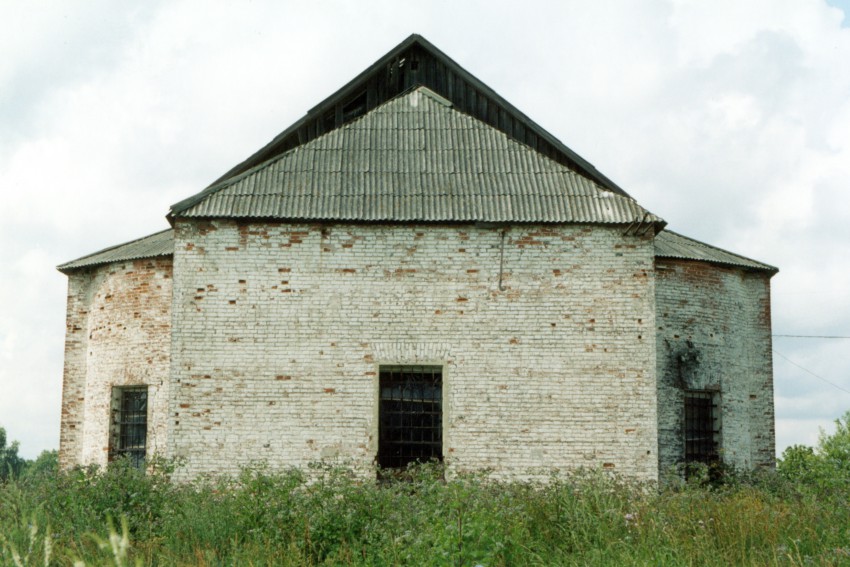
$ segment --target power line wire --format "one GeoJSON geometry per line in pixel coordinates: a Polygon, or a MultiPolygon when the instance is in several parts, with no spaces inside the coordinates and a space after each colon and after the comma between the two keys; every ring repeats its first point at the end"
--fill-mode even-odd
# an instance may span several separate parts
{"type": "Polygon", "coordinates": [[[848,390],[824,378],[802,366],[793,361],[784,355],[775,350],[772,352],[785,360],[794,366],[795,366],[818,379],[846,393],[850,394],[850,390],[848,390]]]}
{"type": "Polygon", "coordinates": [[[816,335],[804,335],[782,334],[773,334],[772,337],[793,338],[803,338],[826,339],[850,339],[850,336],[838,336],[816,335]]]}

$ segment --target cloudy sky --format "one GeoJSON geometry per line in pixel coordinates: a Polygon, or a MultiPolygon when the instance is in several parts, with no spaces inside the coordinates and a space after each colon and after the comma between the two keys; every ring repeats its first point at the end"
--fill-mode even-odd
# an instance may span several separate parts
{"type": "MultiPolygon", "coordinates": [[[[174,0],[145,2],[0,0],[0,423],[29,459],[58,445],[66,283],[56,264],[165,228],[168,206],[198,191],[253,152],[410,34],[418,32],[593,164],[679,232],[781,267],[773,282],[773,322],[775,334],[850,337],[850,0],[572,1],[319,2],[174,0]]],[[[793,443],[815,444],[819,430],[850,408],[850,339],[775,337],[774,356],[778,451],[793,443]]]]}

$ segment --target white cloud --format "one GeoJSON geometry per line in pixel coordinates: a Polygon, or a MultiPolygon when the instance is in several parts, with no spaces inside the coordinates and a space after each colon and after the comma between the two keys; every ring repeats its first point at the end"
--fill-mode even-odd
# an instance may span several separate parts
{"type": "Polygon", "coordinates": [[[785,419],[777,422],[776,433],[778,439],[784,439],[785,443],[783,447],[776,446],[780,456],[785,447],[793,445],[802,445],[813,446],[817,444],[819,437],[819,433],[820,429],[829,430],[832,420],[812,418],[813,419],[785,419]]]}

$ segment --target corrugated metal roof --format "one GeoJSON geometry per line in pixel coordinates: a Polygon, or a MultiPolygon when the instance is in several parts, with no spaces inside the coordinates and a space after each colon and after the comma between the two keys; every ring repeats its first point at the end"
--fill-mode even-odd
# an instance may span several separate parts
{"type": "Polygon", "coordinates": [[[333,129],[340,126],[346,103],[366,94],[366,107],[370,109],[380,105],[404,91],[417,86],[424,86],[452,101],[460,111],[475,117],[506,133],[510,137],[528,145],[616,193],[629,197],[623,189],[485,84],[420,35],[412,34],[348,83],[311,109],[306,115],[277,136],[273,140],[210,185],[215,186],[252,168],[296,146],[302,145],[328,131],[328,116],[333,129]]]}
{"type": "Polygon", "coordinates": [[[172,255],[174,250],[173,229],[168,229],[148,236],[102,250],[75,260],[68,262],[57,267],[58,271],[67,272],[77,269],[115,262],[172,255]]]}
{"type": "Polygon", "coordinates": [[[500,131],[452,108],[447,101],[422,86],[370,111],[362,117],[171,207],[173,217],[218,217],[368,221],[558,222],[563,223],[629,223],[640,220],[661,224],[665,221],[643,209],[632,198],[610,192],[587,178],[513,140],[500,131]]]}
{"type": "Polygon", "coordinates": [[[655,245],[655,256],[661,258],[674,258],[692,260],[699,260],[714,263],[772,272],[778,272],[778,268],[723,250],[665,229],[658,233],[654,241],[655,245]]]}

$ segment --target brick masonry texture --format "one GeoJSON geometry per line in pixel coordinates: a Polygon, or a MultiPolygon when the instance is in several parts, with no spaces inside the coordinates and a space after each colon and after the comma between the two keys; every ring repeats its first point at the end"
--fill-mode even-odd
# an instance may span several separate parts
{"type": "Polygon", "coordinates": [[[65,361],[60,442],[60,464],[64,467],[80,464],[106,464],[108,457],[112,386],[148,385],[148,427],[147,454],[164,453],[167,433],[167,408],[171,334],[172,258],[164,257],[116,263],[74,272],[69,276],[65,361]]]}
{"type": "Polygon", "coordinates": [[[682,433],[684,406],[683,391],[687,389],[708,390],[719,393],[721,417],[720,449],[725,463],[741,468],[772,467],[775,461],[775,441],[772,366],[769,274],[719,266],[697,261],[658,259],[656,273],[658,372],[659,466],[662,478],[683,458],[684,444],[682,433]]]}
{"type": "Polygon", "coordinates": [[[543,478],[550,470],[596,466],[648,481],[658,476],[654,260],[651,236],[625,236],[622,227],[570,225],[490,227],[463,225],[300,224],[178,220],[175,229],[172,376],[168,426],[169,454],[185,461],[177,473],[186,479],[204,473],[232,473],[251,462],[264,461],[273,466],[302,466],[321,460],[346,463],[366,475],[371,469],[377,449],[378,371],[380,364],[436,364],[444,367],[444,453],[449,472],[488,469],[498,478],[543,478]]]}

